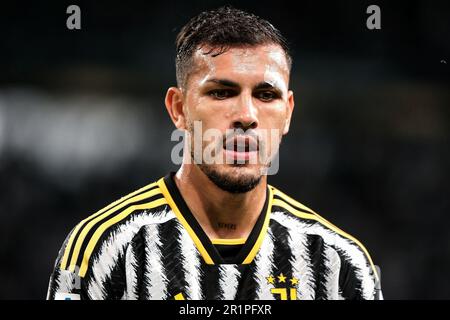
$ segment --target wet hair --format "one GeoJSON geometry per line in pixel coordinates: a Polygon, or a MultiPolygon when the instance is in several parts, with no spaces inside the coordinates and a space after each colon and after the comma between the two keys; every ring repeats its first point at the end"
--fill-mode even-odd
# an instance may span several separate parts
{"type": "Polygon", "coordinates": [[[185,87],[193,65],[193,56],[195,51],[206,45],[212,49],[205,53],[214,56],[220,55],[232,47],[244,47],[271,44],[279,45],[283,49],[285,53],[289,69],[291,68],[292,61],[286,39],[281,34],[271,23],[257,16],[229,6],[225,6],[214,10],[203,12],[191,19],[181,30],[177,36],[176,41],[176,71],[177,83],[179,87],[185,87]]]}

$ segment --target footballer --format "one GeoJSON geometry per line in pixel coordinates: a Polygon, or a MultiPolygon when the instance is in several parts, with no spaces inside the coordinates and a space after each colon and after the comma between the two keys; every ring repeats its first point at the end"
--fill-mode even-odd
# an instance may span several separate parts
{"type": "Polygon", "coordinates": [[[186,133],[185,145],[179,169],[122,198],[83,220],[70,232],[60,251],[50,280],[47,299],[83,300],[88,299],[239,299],[292,300],[315,299],[381,299],[376,269],[367,251],[361,243],[279,189],[267,183],[268,172],[274,162],[281,139],[288,132],[294,105],[294,94],[289,88],[291,58],[286,41],[277,29],[264,19],[231,7],[223,7],[215,10],[203,12],[189,21],[181,30],[176,39],[176,68],[177,86],[168,89],[165,100],[167,111],[176,128],[186,133]],[[205,139],[206,132],[214,132],[216,139],[205,139]],[[203,157],[208,149],[214,161],[203,157]]]}

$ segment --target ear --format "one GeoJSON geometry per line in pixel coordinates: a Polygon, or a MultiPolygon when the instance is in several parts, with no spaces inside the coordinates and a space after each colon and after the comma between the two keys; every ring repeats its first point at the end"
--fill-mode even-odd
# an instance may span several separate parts
{"type": "Polygon", "coordinates": [[[283,130],[283,135],[287,134],[289,130],[291,118],[295,103],[294,102],[294,95],[292,90],[289,90],[288,93],[287,108],[288,108],[286,116],[285,124],[283,130]]]}
{"type": "Polygon", "coordinates": [[[183,108],[183,93],[181,89],[176,87],[170,87],[166,93],[165,102],[166,108],[173,122],[178,129],[186,129],[186,119],[183,108]]]}

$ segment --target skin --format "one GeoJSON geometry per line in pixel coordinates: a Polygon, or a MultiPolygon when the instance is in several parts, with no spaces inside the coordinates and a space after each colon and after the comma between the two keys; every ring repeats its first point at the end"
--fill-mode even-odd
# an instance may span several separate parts
{"type": "MultiPolygon", "coordinates": [[[[289,90],[289,68],[282,47],[273,44],[255,46],[230,48],[226,52],[214,57],[210,54],[204,54],[212,48],[206,46],[196,51],[193,58],[194,65],[184,88],[173,87],[169,88],[166,95],[165,104],[172,121],[178,129],[189,130],[194,121],[201,121],[203,132],[210,128],[219,129],[224,135],[226,130],[235,128],[252,129],[257,134],[262,129],[278,129],[281,135],[287,134],[294,105],[293,92],[289,90]],[[231,86],[222,80],[232,82],[231,86]]],[[[260,183],[253,189],[245,193],[233,194],[218,188],[190,158],[190,151],[183,154],[183,163],[175,176],[175,181],[188,206],[210,239],[246,239],[251,231],[263,207],[266,195],[267,177],[261,173],[266,163],[225,164],[210,164],[211,168],[232,180],[244,177],[261,177],[260,183]],[[220,228],[224,224],[236,225],[236,228],[220,228]]],[[[259,148],[270,148],[270,141],[263,141],[259,148]]],[[[225,157],[227,153],[222,148],[219,156],[225,157]]],[[[204,147],[209,142],[203,142],[204,147]]]]}

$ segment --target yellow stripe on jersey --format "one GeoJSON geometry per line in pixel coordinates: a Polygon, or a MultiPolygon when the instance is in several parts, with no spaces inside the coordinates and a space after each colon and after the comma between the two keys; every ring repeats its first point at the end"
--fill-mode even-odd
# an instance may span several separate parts
{"type": "Polygon", "coordinates": [[[67,263],[69,257],[70,249],[72,248],[72,244],[81,227],[84,223],[90,219],[94,218],[99,215],[115,206],[121,202],[126,200],[139,193],[156,186],[156,182],[154,182],[133,192],[128,195],[117,200],[83,220],[79,223],[77,225],[73,231],[68,243],[65,249],[61,264],[61,268],[62,270],[66,269],[67,263]]]}
{"type": "Polygon", "coordinates": [[[156,186],[156,181],[135,191],[122,198],[115,201],[99,211],[83,220],[77,225],[72,233],[64,252],[64,253],[60,268],[63,270],[66,269],[67,264],[72,245],[77,234],[83,224],[93,218],[94,218],[108,210],[112,208],[121,202],[126,200],[132,197],[137,194],[156,186]]]}
{"type": "Polygon", "coordinates": [[[163,205],[167,204],[166,198],[161,198],[150,202],[138,205],[133,205],[129,207],[119,214],[110,219],[105,222],[96,230],[94,234],[90,240],[84,253],[79,273],[80,277],[84,277],[87,271],[89,260],[96,245],[100,238],[103,234],[108,228],[124,219],[133,212],[137,210],[142,210],[155,208],[163,205]]]}
{"type": "Polygon", "coordinates": [[[272,210],[273,200],[273,192],[272,188],[269,187],[267,196],[269,197],[268,202],[267,210],[264,223],[262,227],[259,235],[253,247],[247,257],[244,259],[243,264],[250,264],[253,260],[261,246],[263,240],[267,233],[268,228],[270,219],[270,214],[272,210]]]}
{"type": "Polygon", "coordinates": [[[309,208],[298,202],[272,186],[274,194],[280,197],[285,200],[276,199],[272,202],[274,206],[279,206],[284,208],[293,214],[301,218],[307,219],[314,220],[318,222],[346,238],[351,240],[357,244],[362,250],[365,254],[369,261],[371,267],[374,273],[376,280],[379,281],[378,273],[374,265],[370,255],[367,250],[360,241],[331,223],[309,208]],[[310,212],[311,213],[305,213],[294,208],[289,204],[291,204],[303,210],[310,212]]]}
{"type": "Polygon", "coordinates": [[[80,234],[76,242],[68,270],[74,272],[76,267],[77,260],[83,243],[89,231],[94,227],[96,223],[112,215],[118,211],[122,208],[128,205],[138,201],[144,200],[153,196],[161,193],[160,189],[156,188],[128,199],[125,201],[105,212],[99,215],[92,220],[82,229],[80,234]]]}
{"type": "Polygon", "coordinates": [[[204,260],[208,264],[214,264],[212,259],[195,233],[183,216],[175,203],[166,186],[164,182],[164,178],[161,178],[157,183],[172,210],[180,222],[187,231],[190,236],[194,242],[196,246],[204,260]]]}
{"type": "Polygon", "coordinates": [[[217,245],[236,245],[245,244],[246,240],[245,238],[239,238],[237,239],[213,239],[211,240],[212,244],[217,245]]]}

